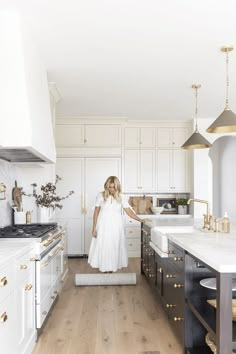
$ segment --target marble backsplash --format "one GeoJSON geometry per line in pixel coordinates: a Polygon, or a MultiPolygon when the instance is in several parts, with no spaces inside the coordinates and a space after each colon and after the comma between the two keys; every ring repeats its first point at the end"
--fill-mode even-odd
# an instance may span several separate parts
{"type": "MultiPolygon", "coordinates": [[[[54,165],[45,164],[45,165],[36,164],[32,165],[20,164],[19,165],[10,163],[0,159],[0,183],[4,183],[7,189],[6,198],[5,200],[0,200],[0,227],[11,225],[12,221],[12,190],[14,186],[16,180],[19,187],[23,187],[24,191],[28,194],[32,194],[32,183],[37,183],[38,187],[46,182],[54,180],[55,173],[55,169],[54,165]]],[[[28,197],[23,196],[23,210],[25,211],[30,210],[32,213],[32,222],[37,222],[37,210],[34,198],[28,197]]],[[[3,194],[0,194],[0,198],[3,198],[3,194]]]]}

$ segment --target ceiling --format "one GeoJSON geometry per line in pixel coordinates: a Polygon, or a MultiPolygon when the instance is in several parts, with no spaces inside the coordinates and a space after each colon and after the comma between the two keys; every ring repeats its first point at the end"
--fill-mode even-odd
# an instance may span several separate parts
{"type": "MultiPolygon", "coordinates": [[[[235,0],[207,0],[201,1],[175,0],[0,0],[0,9],[17,8],[28,23],[48,72],[49,80],[55,83],[62,97],[57,109],[57,117],[90,117],[109,118],[122,117],[130,119],[165,120],[189,120],[194,117],[195,107],[195,92],[190,86],[194,83],[201,84],[198,101],[198,118],[216,118],[224,109],[226,85],[225,64],[225,54],[219,50],[224,45],[236,45],[236,7],[235,0]]],[[[230,108],[236,112],[236,49],[230,53],[229,70],[230,85],[229,92],[230,108]]]]}

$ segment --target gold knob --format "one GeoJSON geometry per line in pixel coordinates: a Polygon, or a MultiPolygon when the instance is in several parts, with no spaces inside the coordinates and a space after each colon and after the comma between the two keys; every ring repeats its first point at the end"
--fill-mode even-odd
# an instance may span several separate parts
{"type": "Polygon", "coordinates": [[[20,269],[27,269],[27,265],[20,265],[20,269]]]}
{"type": "Polygon", "coordinates": [[[183,257],[174,257],[174,261],[183,261],[183,257]]]}
{"type": "Polygon", "coordinates": [[[176,322],[178,321],[182,321],[185,319],[182,317],[175,317],[172,319],[176,322]]]}
{"type": "Polygon", "coordinates": [[[7,321],[8,317],[6,312],[4,312],[0,317],[0,322],[2,322],[3,323],[7,321]]]}
{"type": "Polygon", "coordinates": [[[25,286],[25,290],[29,290],[27,291],[31,290],[33,286],[31,285],[33,284],[26,284],[25,286]]]}
{"type": "Polygon", "coordinates": [[[166,304],[167,309],[168,308],[172,308],[177,306],[174,304],[166,304]]]}
{"type": "Polygon", "coordinates": [[[167,273],[166,278],[175,278],[176,276],[172,274],[168,274],[167,273]]]}
{"type": "Polygon", "coordinates": [[[6,276],[4,277],[0,280],[0,286],[6,286],[8,282],[6,276]]]}
{"type": "Polygon", "coordinates": [[[176,282],[173,286],[175,287],[173,288],[182,288],[185,287],[181,284],[176,284],[176,282]]]}

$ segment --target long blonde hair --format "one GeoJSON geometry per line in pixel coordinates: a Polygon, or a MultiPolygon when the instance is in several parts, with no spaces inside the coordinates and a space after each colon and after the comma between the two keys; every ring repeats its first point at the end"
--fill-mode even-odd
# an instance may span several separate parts
{"type": "Polygon", "coordinates": [[[121,202],[121,195],[120,197],[121,189],[121,185],[119,179],[115,176],[112,176],[108,177],[104,184],[104,190],[102,194],[104,199],[104,201],[106,201],[110,194],[109,193],[109,189],[110,184],[114,184],[115,193],[114,193],[113,197],[119,202],[121,202]]]}

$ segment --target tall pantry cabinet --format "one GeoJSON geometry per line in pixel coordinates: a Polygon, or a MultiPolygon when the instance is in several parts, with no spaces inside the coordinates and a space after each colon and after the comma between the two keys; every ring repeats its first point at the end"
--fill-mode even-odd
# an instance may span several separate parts
{"type": "Polygon", "coordinates": [[[103,190],[104,183],[108,176],[112,175],[121,176],[121,162],[120,158],[110,157],[112,158],[57,158],[56,173],[63,178],[58,185],[57,189],[60,195],[66,195],[68,192],[68,188],[75,192],[71,197],[63,201],[63,208],[57,212],[57,219],[61,224],[68,222],[68,256],[88,254],[89,248],[91,241],[92,233],[93,213],[96,197],[99,192],[103,190]]]}

